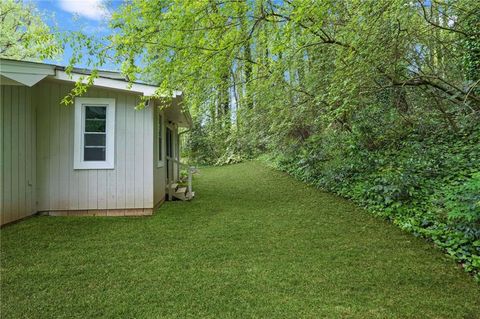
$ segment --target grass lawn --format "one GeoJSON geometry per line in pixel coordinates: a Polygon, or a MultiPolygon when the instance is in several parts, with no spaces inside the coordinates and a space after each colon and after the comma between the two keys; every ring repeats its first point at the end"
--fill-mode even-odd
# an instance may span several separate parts
{"type": "Polygon", "coordinates": [[[191,202],[167,202],[153,217],[35,217],[1,229],[1,318],[91,318],[95,317],[128,318],[166,317],[171,318],[300,318],[480,318],[480,286],[430,244],[370,215],[347,201],[306,186],[281,173],[275,172],[255,161],[226,167],[202,169],[194,184],[197,197],[191,202]]]}

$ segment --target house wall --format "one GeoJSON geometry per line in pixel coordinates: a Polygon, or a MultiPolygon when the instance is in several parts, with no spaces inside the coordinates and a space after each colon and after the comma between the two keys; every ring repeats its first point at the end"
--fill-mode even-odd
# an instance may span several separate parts
{"type": "MultiPolygon", "coordinates": [[[[176,124],[173,129],[173,137],[174,153],[174,157],[179,161],[180,161],[180,157],[179,142],[178,127],[176,124]]],[[[173,170],[174,171],[173,174],[175,180],[177,180],[181,177],[179,175],[181,167],[176,163],[174,163],[173,170]]]]}
{"type": "MultiPolygon", "coordinates": [[[[156,206],[165,199],[166,191],[166,173],[167,169],[166,152],[166,128],[167,126],[172,130],[173,142],[172,140],[174,154],[179,160],[179,145],[177,142],[179,138],[178,135],[178,126],[169,122],[170,120],[166,114],[160,110],[158,105],[155,105],[154,116],[155,114],[154,129],[155,135],[153,144],[154,154],[154,161],[153,165],[154,177],[154,202],[156,206]],[[163,115],[163,140],[162,144],[163,164],[162,166],[158,166],[158,143],[157,139],[158,125],[158,115],[159,113],[163,115]]],[[[173,179],[178,181],[179,175],[179,165],[173,162],[173,179]]]]}
{"type": "Polygon", "coordinates": [[[37,117],[37,190],[38,211],[93,210],[147,208],[153,208],[153,170],[151,165],[153,158],[153,109],[149,107],[138,111],[134,110],[140,96],[132,93],[92,87],[84,97],[114,98],[116,102],[115,119],[115,169],[73,170],[74,132],[74,106],[64,106],[60,104],[62,97],[66,95],[72,87],[71,84],[49,81],[43,81],[35,86],[37,117]]]}
{"type": "MultiPolygon", "coordinates": [[[[173,139],[175,150],[175,158],[179,161],[181,162],[180,153],[180,138],[178,134],[178,126],[175,126],[174,135],[173,133],[174,138],[173,139]]],[[[180,179],[180,172],[181,168],[180,165],[176,164],[175,163],[175,168],[174,173],[175,179],[180,179]]]]}
{"type": "MultiPolygon", "coordinates": [[[[178,138],[178,128],[175,124],[171,124],[170,127],[172,131],[172,141],[173,147],[172,145],[173,150],[173,154],[172,155],[175,159],[180,160],[179,155],[178,142],[177,144],[178,138]]],[[[173,162],[172,166],[173,174],[173,180],[177,181],[179,178],[179,173],[180,167],[177,163],[173,162]]]]}
{"type": "Polygon", "coordinates": [[[166,162],[165,158],[166,154],[166,132],[165,134],[166,126],[166,120],[164,114],[164,112],[160,111],[158,106],[155,106],[154,111],[154,129],[155,135],[153,143],[154,155],[153,167],[154,177],[154,205],[156,206],[164,200],[166,192],[166,162]],[[163,116],[163,132],[162,147],[163,161],[163,165],[159,167],[158,164],[158,143],[157,139],[158,125],[158,115],[160,112],[163,116]]]}
{"type": "Polygon", "coordinates": [[[0,225],[14,221],[30,215],[36,212],[35,196],[36,173],[34,164],[36,159],[35,142],[35,112],[32,102],[32,89],[25,86],[19,86],[1,85],[0,108],[0,183],[0,225]]]}

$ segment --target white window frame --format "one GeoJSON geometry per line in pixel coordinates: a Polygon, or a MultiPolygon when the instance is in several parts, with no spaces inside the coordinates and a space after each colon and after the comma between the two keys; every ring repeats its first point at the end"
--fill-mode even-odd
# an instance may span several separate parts
{"type": "Polygon", "coordinates": [[[164,151],[165,147],[165,124],[163,115],[161,111],[158,111],[157,120],[157,127],[156,138],[155,140],[157,144],[157,155],[156,153],[157,161],[157,168],[163,167],[165,162],[165,157],[166,155],[164,151]],[[161,137],[162,143],[161,148],[163,149],[158,149],[158,141],[159,137],[161,137]],[[159,123],[161,122],[162,123],[161,128],[159,124],[159,123]],[[159,152],[161,152],[161,157],[160,159],[159,152]]]}
{"type": "Polygon", "coordinates": [[[115,99],[109,98],[77,98],[75,100],[75,116],[74,149],[74,169],[114,169],[115,139],[115,99]],[[102,106],[106,107],[106,148],[105,161],[84,161],[85,117],[85,106],[102,106]]]}

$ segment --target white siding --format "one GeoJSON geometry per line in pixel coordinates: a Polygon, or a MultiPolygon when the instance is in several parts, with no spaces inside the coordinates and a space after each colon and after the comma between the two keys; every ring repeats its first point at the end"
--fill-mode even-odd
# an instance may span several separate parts
{"type": "Polygon", "coordinates": [[[0,225],[14,221],[30,215],[36,212],[35,201],[35,159],[35,111],[32,105],[32,89],[24,86],[11,86],[1,85],[0,108],[0,151],[1,149],[0,162],[1,171],[0,178],[0,225]]]}
{"type": "MultiPolygon", "coordinates": [[[[167,162],[166,158],[167,154],[166,144],[167,145],[166,139],[167,135],[166,132],[167,125],[172,131],[172,140],[173,156],[179,158],[179,151],[177,141],[179,137],[178,134],[178,126],[174,123],[168,123],[171,121],[163,111],[162,113],[163,117],[163,135],[162,152],[164,160],[164,165],[160,167],[157,167],[158,157],[158,142],[157,138],[158,124],[158,115],[159,111],[158,106],[155,106],[155,112],[154,131],[155,133],[153,141],[153,176],[154,194],[153,198],[154,202],[154,206],[156,206],[165,198],[166,192],[167,166],[167,162]]],[[[173,179],[178,181],[179,165],[173,162],[173,179]]]]}
{"type": "MultiPolygon", "coordinates": [[[[125,183],[126,189],[125,202],[125,208],[135,208],[135,133],[135,109],[126,106],[126,131],[125,143],[126,155],[125,159],[126,175],[126,181],[130,181],[125,183]]],[[[132,96],[126,96],[126,105],[134,103],[132,96]]]]}
{"type": "Polygon", "coordinates": [[[79,170],[73,170],[74,124],[74,106],[62,106],[59,101],[72,86],[68,84],[53,82],[42,82],[37,85],[38,98],[36,99],[37,115],[37,152],[38,156],[37,169],[38,211],[100,209],[153,208],[153,170],[150,164],[153,160],[152,148],[153,130],[153,111],[151,107],[140,111],[133,110],[139,99],[137,95],[111,90],[96,88],[91,89],[84,97],[99,97],[112,98],[116,99],[115,142],[115,169],[79,170]]]}
{"type": "Polygon", "coordinates": [[[154,207],[154,195],[153,182],[153,170],[151,165],[152,161],[155,162],[153,149],[152,145],[154,140],[154,111],[152,107],[150,107],[148,112],[143,112],[144,117],[143,122],[143,163],[142,168],[144,169],[140,172],[143,177],[143,185],[152,185],[148,188],[144,187],[144,207],[154,207]]]}
{"type": "Polygon", "coordinates": [[[158,140],[157,136],[158,128],[158,113],[161,113],[156,105],[155,110],[155,114],[154,127],[155,137],[153,140],[153,152],[154,156],[153,167],[154,175],[153,173],[154,181],[154,207],[158,204],[165,198],[166,192],[166,162],[165,158],[166,154],[166,136],[165,132],[166,122],[165,116],[163,116],[163,122],[162,129],[163,127],[162,140],[162,152],[164,160],[164,164],[162,167],[158,167],[158,140]]]}
{"type": "MultiPolygon", "coordinates": [[[[165,112],[159,111],[158,106],[155,106],[154,134],[153,145],[153,155],[154,159],[153,163],[154,193],[154,207],[158,205],[165,197],[166,193],[166,173],[167,169],[166,150],[166,127],[168,126],[172,131],[172,140],[173,156],[178,157],[179,151],[177,142],[179,138],[178,133],[178,128],[176,124],[168,122],[173,120],[168,118],[165,112]],[[158,142],[157,138],[158,126],[158,113],[163,114],[163,129],[162,152],[164,161],[164,165],[161,167],[157,167],[158,157],[158,142]]],[[[174,163],[173,166],[173,179],[178,181],[179,175],[178,176],[179,169],[178,164],[174,163]]]]}
{"type": "MultiPolygon", "coordinates": [[[[173,154],[175,159],[179,161],[180,160],[179,143],[178,126],[174,124],[173,133],[173,137],[172,141],[173,145],[173,154]]],[[[174,163],[173,168],[174,169],[173,174],[174,179],[177,180],[181,177],[179,175],[180,170],[180,166],[176,163],[174,163]]]]}

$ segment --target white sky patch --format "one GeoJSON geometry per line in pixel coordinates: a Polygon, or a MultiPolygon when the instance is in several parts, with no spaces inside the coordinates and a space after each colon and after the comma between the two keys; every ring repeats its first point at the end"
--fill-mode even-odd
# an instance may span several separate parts
{"type": "Polygon", "coordinates": [[[447,24],[449,27],[453,27],[455,25],[457,18],[456,16],[451,16],[453,17],[449,17],[447,23],[447,24]]]}
{"type": "Polygon", "coordinates": [[[87,34],[88,35],[95,35],[104,34],[108,33],[109,29],[105,26],[101,25],[96,26],[92,25],[86,25],[84,26],[80,26],[80,30],[87,34]]]}
{"type": "Polygon", "coordinates": [[[109,11],[106,8],[102,0],[59,0],[58,3],[60,8],[65,11],[70,13],[77,14],[81,17],[84,17],[88,19],[95,20],[99,21],[109,17],[110,15],[109,11]]]}

